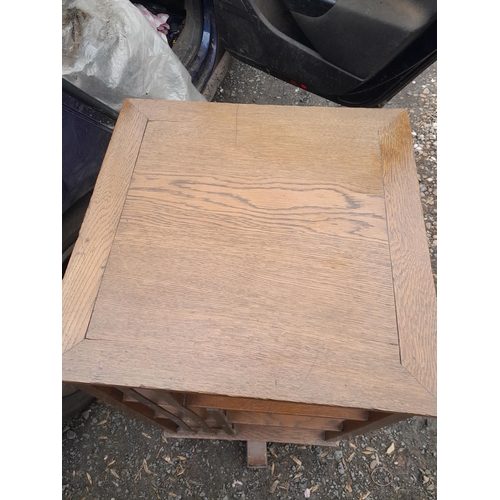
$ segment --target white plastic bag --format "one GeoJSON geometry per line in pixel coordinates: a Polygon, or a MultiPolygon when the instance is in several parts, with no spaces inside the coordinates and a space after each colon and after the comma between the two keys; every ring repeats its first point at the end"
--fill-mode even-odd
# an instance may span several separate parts
{"type": "Polygon", "coordinates": [[[125,98],[143,98],[175,100],[205,101],[204,97],[199,93],[191,82],[190,76],[170,47],[155,31],[135,6],[127,0],[63,0],[62,33],[62,69],[63,77],[82,90],[119,112],[125,98]]]}

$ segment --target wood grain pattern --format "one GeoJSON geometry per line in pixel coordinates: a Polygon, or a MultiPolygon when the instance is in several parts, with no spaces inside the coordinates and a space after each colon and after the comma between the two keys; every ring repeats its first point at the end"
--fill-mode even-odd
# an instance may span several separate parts
{"type": "Polygon", "coordinates": [[[147,118],[129,102],[125,101],[112,136],[89,206],[63,280],[62,297],[62,347],[63,353],[84,339],[107,262],[109,254],[121,214],[147,122],[147,118]]]}
{"type": "Polygon", "coordinates": [[[414,159],[409,116],[403,112],[394,122],[381,131],[381,152],[390,249],[393,273],[395,301],[397,313],[401,360],[403,366],[435,397],[437,390],[437,358],[436,354],[437,314],[436,296],[422,211],[416,167],[414,159]]]}
{"type": "MultiPolygon", "coordinates": [[[[257,340],[249,339],[247,350],[230,350],[224,358],[214,349],[212,340],[193,332],[190,336],[152,344],[148,343],[86,340],[66,353],[63,365],[63,376],[65,381],[136,387],[142,386],[153,389],[164,389],[167,384],[172,391],[209,394],[217,393],[228,396],[254,398],[288,402],[375,409],[382,411],[401,411],[429,416],[435,415],[437,400],[399,364],[399,347],[373,343],[367,355],[366,344],[333,341],[323,344],[324,348],[313,357],[304,356],[313,341],[310,337],[297,338],[294,345],[284,346],[277,337],[263,349],[257,340]],[[254,367],[254,359],[259,361],[259,367],[254,367]],[[228,373],[238,375],[229,377],[228,373]]],[[[217,341],[217,345],[227,344],[230,338],[221,336],[217,341]]]]}
{"type": "Polygon", "coordinates": [[[286,427],[311,429],[341,431],[343,420],[327,418],[280,414],[268,412],[264,413],[260,412],[231,410],[227,412],[228,420],[233,423],[256,425],[286,427]]]}
{"type": "Polygon", "coordinates": [[[299,415],[304,416],[347,419],[358,420],[368,420],[368,411],[355,408],[344,408],[332,406],[328,406],[294,403],[289,403],[280,401],[262,400],[202,394],[189,394],[187,398],[187,406],[195,408],[203,408],[210,407],[237,411],[242,410],[253,412],[268,413],[288,415],[299,415]]]}
{"type": "MultiPolygon", "coordinates": [[[[218,429],[200,429],[196,437],[319,444],[343,434],[371,428],[374,411],[435,416],[435,300],[414,164],[408,120],[400,110],[313,109],[204,103],[130,101],[139,112],[123,113],[100,176],[111,180],[113,169],[128,168],[130,184],[108,193],[114,200],[105,202],[109,182],[104,182],[89,214],[87,234],[97,243],[84,261],[77,252],[64,308],[64,336],[63,379],[67,382],[131,387],[180,418],[184,406],[190,412],[188,424],[207,415],[206,408],[222,409],[234,418],[235,436],[218,429]],[[162,390],[172,391],[173,402],[154,398],[162,390]],[[171,156],[172,138],[180,155],[171,156]],[[180,393],[190,393],[184,403],[178,399],[180,393]],[[319,428],[321,419],[329,419],[330,425],[319,428]],[[346,419],[340,432],[338,419],[346,419]],[[102,223],[109,232],[98,230],[102,223]]],[[[178,437],[193,437],[180,429],[178,437]]]]}
{"type": "MultiPolygon", "coordinates": [[[[183,328],[190,328],[186,315],[210,335],[213,330],[225,331],[237,324],[242,336],[247,326],[253,335],[256,310],[260,319],[257,330],[262,338],[274,334],[272,327],[278,324],[292,342],[296,336],[313,332],[317,335],[365,339],[394,345],[398,343],[380,167],[379,143],[360,139],[354,156],[355,138],[331,148],[327,143],[312,161],[310,153],[301,143],[290,158],[282,159],[292,148],[278,147],[280,141],[263,139],[275,129],[281,130],[282,142],[292,133],[292,143],[300,140],[293,128],[281,129],[273,123],[260,124],[259,149],[269,146],[269,154],[281,162],[247,153],[246,146],[257,140],[250,135],[240,146],[220,144],[220,136],[225,134],[229,118],[221,118],[211,127],[194,127],[190,121],[176,125],[177,147],[185,153],[173,163],[168,163],[169,145],[163,139],[173,130],[170,121],[150,122],[147,127],[110,260],[87,338],[124,340],[139,335],[156,339],[163,331],[184,337],[183,328]],[[217,151],[217,155],[206,155],[206,149],[217,151]]],[[[245,111],[239,110],[239,136],[245,137],[245,111]]],[[[341,124],[329,118],[336,128],[341,124]]]]}

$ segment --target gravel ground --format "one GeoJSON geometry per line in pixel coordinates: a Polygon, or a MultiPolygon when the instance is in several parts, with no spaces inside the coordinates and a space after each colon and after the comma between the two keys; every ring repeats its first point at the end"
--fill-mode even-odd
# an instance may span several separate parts
{"type": "MultiPolygon", "coordinates": [[[[435,498],[437,493],[436,470],[436,420],[416,417],[353,439],[339,441],[334,448],[268,443],[269,468],[252,470],[245,467],[245,444],[240,442],[167,439],[156,427],[136,421],[103,403],[94,402],[84,413],[63,425],[62,491],[64,499],[152,499],[199,499],[214,500],[299,499],[303,498],[364,500],[401,499],[415,500],[435,498]]],[[[438,83],[434,64],[385,106],[409,108],[413,132],[415,153],[420,180],[420,187],[433,271],[436,279],[437,222],[436,89],[438,83]]],[[[336,106],[335,104],[273,78],[235,60],[231,69],[213,100],[223,102],[295,105],[336,106]]]]}

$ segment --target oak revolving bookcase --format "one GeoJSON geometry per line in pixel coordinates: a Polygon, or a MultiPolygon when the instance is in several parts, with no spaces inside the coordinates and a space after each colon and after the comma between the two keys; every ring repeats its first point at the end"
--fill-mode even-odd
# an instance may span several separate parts
{"type": "Polygon", "coordinates": [[[373,429],[412,415],[436,416],[436,299],[423,218],[408,115],[404,110],[288,107],[143,100],[125,100],[81,230],[63,282],[63,379],[141,419],[151,420],[173,436],[247,441],[249,465],[264,465],[266,441],[329,445],[337,439],[373,429]]]}

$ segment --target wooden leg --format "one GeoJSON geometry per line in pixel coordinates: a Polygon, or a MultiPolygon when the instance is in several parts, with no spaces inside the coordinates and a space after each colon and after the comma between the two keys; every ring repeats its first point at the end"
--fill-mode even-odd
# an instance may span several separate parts
{"type": "Polygon", "coordinates": [[[267,467],[267,443],[264,441],[247,441],[247,466],[253,468],[263,468],[267,467]]]}

